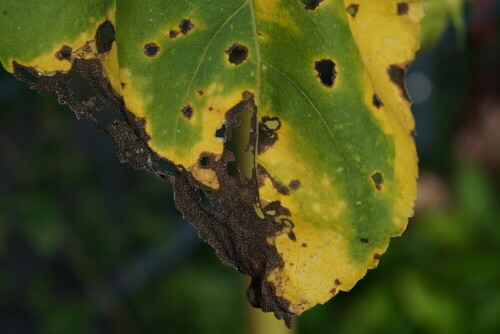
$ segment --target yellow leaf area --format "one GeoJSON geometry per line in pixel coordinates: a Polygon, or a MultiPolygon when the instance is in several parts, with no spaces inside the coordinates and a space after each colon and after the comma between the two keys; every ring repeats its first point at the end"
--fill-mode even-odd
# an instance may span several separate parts
{"type": "MultiPolygon", "coordinates": [[[[397,138],[396,145],[395,174],[400,183],[396,188],[398,192],[394,204],[397,211],[405,218],[413,215],[413,204],[416,197],[416,179],[418,175],[417,158],[413,139],[414,123],[410,108],[411,103],[406,96],[406,91],[404,87],[404,75],[420,45],[420,22],[424,15],[424,0],[383,0],[379,1],[367,0],[356,1],[357,5],[355,15],[349,15],[349,25],[367,70],[367,83],[371,81],[372,85],[376,88],[376,92],[383,102],[386,113],[375,113],[376,117],[380,120],[384,131],[388,134],[393,134],[397,138]]],[[[400,228],[399,235],[406,229],[407,220],[394,221],[400,228]]],[[[351,6],[352,2],[344,0],[346,7],[351,6]]],[[[367,102],[372,99],[370,94],[365,94],[367,102]]],[[[365,92],[370,92],[368,83],[365,92]]]]}
{"type": "MultiPolygon", "coordinates": [[[[292,213],[294,238],[286,234],[279,235],[272,241],[284,263],[284,267],[275,269],[266,279],[275,285],[277,295],[290,302],[289,311],[295,314],[300,314],[318,304],[324,303],[340,291],[349,291],[366,273],[367,269],[374,268],[389,245],[389,240],[372,248],[370,253],[360,262],[353,260],[351,247],[356,234],[349,222],[354,215],[348,204],[351,198],[345,198],[334,186],[345,171],[340,167],[328,174],[322,175],[315,174],[314,170],[325,170],[316,166],[321,165],[321,156],[310,155],[307,162],[296,152],[313,150],[297,146],[304,138],[298,138],[292,129],[282,120],[278,140],[271,149],[259,156],[258,161],[262,166],[276,175],[284,185],[298,178],[301,183],[300,188],[287,195],[280,194],[268,177],[260,192],[261,206],[277,200],[292,213]]],[[[410,109],[410,103],[405,97],[406,92],[397,80],[404,78],[404,71],[412,60],[419,45],[419,22],[423,15],[422,1],[411,1],[407,3],[385,0],[379,1],[368,0],[355,2],[354,12],[348,9],[354,3],[346,0],[346,12],[353,35],[365,65],[361,80],[365,106],[369,108],[373,103],[373,99],[376,93],[383,102],[380,111],[373,113],[385,134],[394,139],[395,155],[391,162],[394,166],[394,179],[386,181],[381,193],[394,201],[391,217],[393,228],[390,237],[399,236],[406,227],[408,217],[413,214],[413,204],[416,197],[417,159],[414,142],[411,133],[415,126],[410,109]],[[402,77],[393,79],[390,72],[391,65],[401,68],[402,77]]]]}

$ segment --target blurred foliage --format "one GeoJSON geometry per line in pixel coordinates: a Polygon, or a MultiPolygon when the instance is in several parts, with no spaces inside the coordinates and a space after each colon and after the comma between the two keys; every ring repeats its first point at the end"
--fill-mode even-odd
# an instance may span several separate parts
{"type": "MultiPolygon", "coordinates": [[[[248,327],[244,296],[244,283],[236,272],[219,263],[211,249],[197,241],[196,234],[181,218],[173,206],[171,189],[155,177],[118,163],[111,140],[88,124],[74,120],[73,114],[46,94],[29,91],[26,86],[1,71],[0,79],[0,333],[32,334],[106,333],[245,333],[248,327]]],[[[341,294],[323,306],[319,306],[297,319],[297,333],[496,333],[500,332],[500,188],[500,167],[498,138],[500,110],[500,1],[476,1],[478,5],[469,5],[465,14],[466,30],[464,48],[456,50],[457,35],[448,27],[433,51],[422,52],[411,71],[426,74],[432,83],[432,93],[427,101],[415,105],[421,165],[420,194],[417,211],[404,236],[392,240],[390,251],[383,256],[377,269],[369,271],[366,278],[347,294],[341,294]]]]}
{"type": "Polygon", "coordinates": [[[458,39],[462,42],[465,37],[465,33],[464,8],[466,0],[428,0],[425,5],[426,16],[422,22],[421,36],[422,48],[427,50],[433,47],[439,40],[443,36],[445,29],[449,26],[450,22],[457,31],[458,39]]]}

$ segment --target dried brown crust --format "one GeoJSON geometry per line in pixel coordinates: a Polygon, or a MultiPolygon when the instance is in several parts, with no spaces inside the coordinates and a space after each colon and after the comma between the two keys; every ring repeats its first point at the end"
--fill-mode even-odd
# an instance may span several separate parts
{"type": "MultiPolygon", "coordinates": [[[[284,319],[287,326],[291,326],[291,318],[293,314],[289,312],[289,301],[275,295],[275,287],[266,279],[272,271],[283,267],[283,263],[274,246],[267,240],[273,240],[278,234],[290,232],[291,228],[266,213],[262,219],[255,210],[255,204],[259,203],[257,174],[254,168],[251,177],[247,177],[240,173],[239,177],[229,176],[227,165],[235,160],[235,153],[226,144],[222,155],[206,159],[206,167],[215,171],[221,187],[216,190],[204,185],[195,179],[184,166],[178,165],[158,156],[147,144],[150,138],[145,129],[146,121],[133,115],[126,107],[122,98],[115,93],[109,81],[105,76],[100,59],[73,59],[73,65],[69,73],[57,73],[52,76],[41,76],[32,68],[28,68],[14,62],[14,74],[18,79],[27,83],[32,89],[48,91],[57,97],[60,103],[68,105],[74,112],[77,118],[92,122],[103,132],[109,135],[114,141],[119,159],[122,163],[129,162],[135,169],[151,171],[173,185],[176,206],[182,212],[185,219],[195,226],[201,238],[212,246],[221,260],[246,275],[252,276],[251,283],[247,291],[247,296],[252,306],[261,308],[264,312],[273,312],[278,319],[284,319]],[[79,77],[85,79],[93,93],[91,99],[81,100],[76,97],[70,85],[71,80],[79,77]],[[108,124],[101,119],[106,110],[111,108],[112,118],[121,118],[108,124]],[[209,202],[211,206],[203,205],[200,191],[209,202]]],[[[255,149],[257,142],[257,109],[252,92],[243,92],[241,101],[226,113],[226,126],[225,143],[229,143],[239,128],[238,115],[245,113],[250,113],[253,130],[246,149],[255,149]]],[[[290,215],[289,211],[277,201],[266,205],[282,215],[290,215]]]]}

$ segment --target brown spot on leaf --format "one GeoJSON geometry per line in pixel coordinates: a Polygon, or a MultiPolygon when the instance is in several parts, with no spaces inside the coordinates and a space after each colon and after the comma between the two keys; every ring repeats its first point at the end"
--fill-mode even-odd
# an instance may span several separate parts
{"type": "Polygon", "coordinates": [[[375,172],[371,177],[374,183],[377,190],[382,190],[382,186],[384,182],[383,174],[380,172],[375,172]]]}
{"type": "Polygon", "coordinates": [[[227,55],[228,53],[228,58],[229,62],[235,65],[239,65],[243,63],[248,57],[248,53],[249,51],[247,47],[243,45],[236,43],[226,50],[227,55]]]}
{"type": "Polygon", "coordinates": [[[369,241],[369,240],[365,238],[361,238],[360,241],[363,243],[368,243],[369,241]]]}
{"type": "Polygon", "coordinates": [[[122,82],[121,81],[121,85],[120,83],[122,89],[125,89],[126,85],[126,83],[122,82]]]}
{"type": "Polygon", "coordinates": [[[198,90],[197,93],[200,97],[204,95],[204,91],[202,90],[198,90]]]}
{"type": "Polygon", "coordinates": [[[409,5],[405,2],[401,2],[397,4],[397,14],[400,15],[404,15],[408,13],[409,9],[409,5]]]}
{"type": "Polygon", "coordinates": [[[292,190],[296,190],[300,188],[301,184],[302,183],[298,180],[291,180],[289,184],[289,188],[292,190]]]}
{"type": "Polygon", "coordinates": [[[174,39],[181,33],[177,30],[170,30],[169,33],[169,37],[170,39],[174,39]]]}
{"type": "Polygon", "coordinates": [[[378,109],[380,109],[383,105],[384,107],[384,105],[380,99],[377,94],[374,94],[372,100],[372,104],[378,109]]]}
{"type": "Polygon", "coordinates": [[[336,288],[334,288],[330,290],[330,293],[334,295],[335,295],[337,291],[336,288]]]}
{"type": "Polygon", "coordinates": [[[378,260],[382,257],[381,256],[379,253],[375,253],[373,256],[373,259],[378,260]]]}
{"type": "Polygon", "coordinates": [[[334,283],[335,283],[336,286],[340,286],[341,284],[340,280],[339,279],[335,279],[334,283]]]}
{"type": "Polygon", "coordinates": [[[180,22],[179,27],[179,29],[181,33],[185,35],[186,34],[191,30],[193,29],[195,25],[194,25],[190,19],[184,19],[180,22]]]}
{"type": "Polygon", "coordinates": [[[258,148],[257,152],[259,155],[263,153],[273,146],[278,139],[278,135],[277,130],[280,130],[281,124],[278,117],[272,117],[264,116],[259,124],[258,141],[258,148]]]}
{"type": "Polygon", "coordinates": [[[194,113],[194,111],[191,105],[186,105],[182,107],[181,112],[183,116],[190,120],[192,117],[194,113]]]}
{"type": "Polygon", "coordinates": [[[315,62],[315,69],[317,72],[317,76],[320,80],[321,84],[329,88],[333,87],[337,74],[335,67],[335,63],[330,59],[322,59],[315,62]]]}
{"type": "Polygon", "coordinates": [[[295,242],[296,242],[296,236],[294,232],[293,231],[289,231],[291,232],[288,232],[288,235],[289,239],[295,242]]]}
{"type": "Polygon", "coordinates": [[[55,55],[56,59],[61,60],[59,61],[66,60],[71,60],[72,52],[72,48],[66,45],[63,45],[59,51],[57,51],[55,55]]]}
{"type": "Polygon", "coordinates": [[[302,243],[302,245],[301,246],[305,248],[307,247],[307,244],[306,243],[302,243]]]}
{"type": "Polygon", "coordinates": [[[406,89],[405,82],[406,69],[400,66],[396,65],[392,65],[388,68],[387,72],[389,76],[391,81],[398,86],[403,96],[407,101],[411,102],[411,101],[406,89]]]}
{"type": "Polygon", "coordinates": [[[152,42],[144,45],[144,53],[149,57],[154,57],[157,55],[160,50],[160,48],[156,43],[152,42]]]}
{"type": "Polygon", "coordinates": [[[257,169],[257,174],[259,183],[259,187],[261,187],[265,185],[265,179],[268,178],[271,180],[273,186],[278,192],[279,193],[283,195],[289,195],[289,189],[270,174],[262,165],[258,164],[257,169]]]}

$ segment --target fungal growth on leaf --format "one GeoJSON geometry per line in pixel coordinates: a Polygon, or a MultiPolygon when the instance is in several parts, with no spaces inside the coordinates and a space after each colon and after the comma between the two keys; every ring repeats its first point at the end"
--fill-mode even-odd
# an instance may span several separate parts
{"type": "Polygon", "coordinates": [[[276,315],[290,326],[292,317],[326,302],[341,291],[348,291],[380,260],[391,238],[402,234],[413,211],[416,194],[417,160],[413,138],[414,124],[404,83],[405,72],[419,46],[419,22],[423,15],[422,0],[400,1],[386,0],[329,1],[199,0],[166,2],[158,0],[127,2],[104,0],[89,6],[87,0],[75,0],[62,7],[51,6],[49,0],[27,2],[21,10],[16,0],[5,0],[0,30],[0,60],[6,69],[34,89],[49,91],[73,110],[77,118],[92,122],[114,140],[119,160],[139,169],[151,171],[173,186],[176,204],[186,220],[195,226],[201,238],[213,247],[220,260],[252,278],[246,294],[251,305],[276,315]],[[94,96],[81,101],[69,83],[76,78],[87,83],[94,96]],[[114,107],[112,124],[99,121],[103,105],[114,107]]]}

